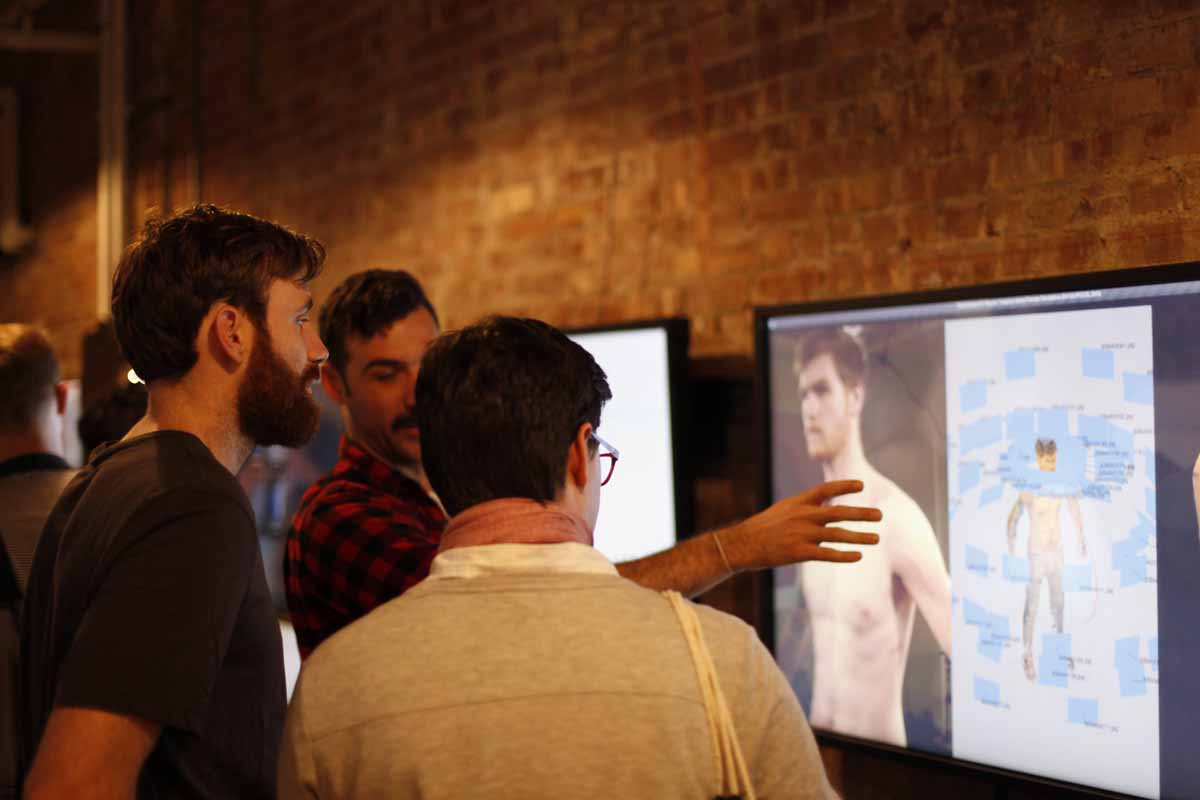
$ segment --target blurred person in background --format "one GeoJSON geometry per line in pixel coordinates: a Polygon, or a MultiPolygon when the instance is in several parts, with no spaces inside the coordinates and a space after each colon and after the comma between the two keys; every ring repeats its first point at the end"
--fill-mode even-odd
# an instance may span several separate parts
{"type": "Polygon", "coordinates": [[[148,403],[148,394],[144,384],[127,382],[89,405],[77,422],[77,430],[82,446],[84,464],[92,452],[102,444],[118,441],[145,415],[148,403]]]}
{"type": "Polygon", "coordinates": [[[18,779],[15,702],[17,694],[20,608],[36,546],[48,514],[74,473],[64,458],[64,413],[66,406],[66,387],[60,382],[59,365],[50,341],[44,332],[28,324],[0,324],[0,539],[3,545],[0,549],[0,691],[7,701],[0,704],[0,797],[15,796],[18,779]]]}

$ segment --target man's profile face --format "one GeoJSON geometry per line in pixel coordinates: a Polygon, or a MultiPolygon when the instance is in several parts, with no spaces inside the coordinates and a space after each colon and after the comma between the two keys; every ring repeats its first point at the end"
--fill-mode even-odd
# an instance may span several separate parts
{"type": "Polygon", "coordinates": [[[1057,455],[1055,450],[1048,450],[1036,454],[1036,462],[1039,470],[1047,472],[1052,472],[1056,470],[1057,455]]]}
{"type": "Polygon", "coordinates": [[[798,392],[801,400],[802,418],[806,447],[810,457],[818,461],[827,461],[837,456],[845,447],[849,438],[852,422],[861,409],[861,387],[849,388],[842,380],[830,355],[823,353],[805,364],[795,364],[798,392]]]}
{"type": "Polygon", "coordinates": [[[415,387],[421,359],[428,345],[438,334],[438,326],[426,308],[418,308],[369,340],[351,334],[345,341],[346,361],[344,373],[331,376],[341,390],[339,394],[346,414],[350,434],[378,456],[395,465],[419,466],[421,457],[419,433],[415,413],[415,387]]]}
{"type": "Polygon", "coordinates": [[[309,318],[312,305],[311,295],[305,288],[289,281],[275,280],[269,290],[266,319],[261,327],[256,326],[256,336],[245,373],[238,388],[237,407],[240,429],[257,445],[281,445],[292,447],[303,445],[315,434],[319,421],[319,407],[311,394],[311,384],[319,378],[319,364],[329,355],[309,318]]]}

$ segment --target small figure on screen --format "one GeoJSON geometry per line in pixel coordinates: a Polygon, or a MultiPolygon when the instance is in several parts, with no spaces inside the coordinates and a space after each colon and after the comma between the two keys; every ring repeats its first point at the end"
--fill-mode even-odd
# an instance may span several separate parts
{"type": "Polygon", "coordinates": [[[813,685],[810,717],[814,726],[903,746],[907,740],[902,704],[904,678],[917,608],[921,611],[944,655],[951,652],[951,583],[934,530],[918,504],[896,484],[873,467],[864,451],[860,420],[865,400],[866,354],[859,340],[841,328],[818,331],[800,342],[794,352],[793,368],[801,401],[803,431],[808,455],[821,464],[826,481],[851,477],[863,480],[862,503],[882,509],[879,546],[864,550],[862,560],[852,574],[827,565],[805,564],[801,566],[801,586],[810,615],[813,644],[813,685]]]}
{"type": "MultiPolygon", "coordinates": [[[[1026,678],[1032,682],[1037,678],[1033,650],[1033,633],[1043,580],[1048,584],[1054,629],[1058,633],[1064,632],[1064,602],[1063,579],[1064,557],[1059,513],[1064,502],[1076,526],[1080,555],[1087,556],[1078,496],[1061,497],[1022,491],[1009,514],[1007,525],[1007,542],[1010,555],[1015,553],[1018,521],[1027,509],[1030,517],[1028,552],[1030,572],[1030,581],[1027,587],[1023,618],[1023,667],[1026,678]]],[[[1054,439],[1038,438],[1035,443],[1035,456],[1038,469],[1044,472],[1055,472],[1057,467],[1057,446],[1054,439]]]]}

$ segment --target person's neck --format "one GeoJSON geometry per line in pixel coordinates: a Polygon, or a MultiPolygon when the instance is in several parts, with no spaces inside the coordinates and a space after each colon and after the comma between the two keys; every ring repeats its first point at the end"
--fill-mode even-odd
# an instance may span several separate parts
{"type": "Polygon", "coordinates": [[[593,546],[592,534],[583,518],[566,506],[553,501],[546,503],[524,498],[503,498],[482,503],[467,509],[454,516],[443,534],[440,550],[496,544],[552,544],[575,542],[593,546]]]}
{"type": "Polygon", "coordinates": [[[371,443],[367,437],[359,435],[351,428],[348,432],[349,438],[374,458],[394,470],[416,482],[426,494],[433,495],[433,490],[420,461],[390,459],[382,455],[381,451],[371,443]]]}
{"type": "Polygon", "coordinates": [[[186,376],[170,383],[160,381],[151,387],[147,414],[124,436],[126,440],[150,433],[173,430],[189,433],[197,437],[229,472],[236,475],[254,449],[254,443],[241,431],[237,418],[236,405],[230,392],[214,391],[210,386],[206,391],[186,376]]]}
{"type": "Polygon", "coordinates": [[[848,479],[863,480],[875,471],[865,456],[859,431],[854,430],[849,436],[845,447],[830,459],[822,463],[824,481],[844,480],[848,479]]]}
{"type": "Polygon", "coordinates": [[[19,431],[0,431],[0,462],[25,455],[36,454],[50,454],[61,458],[64,454],[61,441],[55,443],[52,436],[38,426],[32,429],[19,431]]]}

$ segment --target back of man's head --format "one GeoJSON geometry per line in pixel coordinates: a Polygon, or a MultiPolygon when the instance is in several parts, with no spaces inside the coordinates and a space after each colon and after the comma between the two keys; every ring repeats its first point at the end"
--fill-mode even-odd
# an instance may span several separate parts
{"type": "Polygon", "coordinates": [[[347,361],[346,340],[350,334],[365,340],[387,331],[394,324],[420,308],[427,310],[437,324],[437,314],[419,282],[407,271],[375,269],[353,274],[336,287],[321,308],[319,319],[319,335],[330,354],[328,363],[343,375],[347,361]]]}
{"type": "Polygon", "coordinates": [[[0,431],[20,431],[34,425],[46,406],[55,402],[55,387],[59,379],[59,365],[48,337],[38,328],[26,324],[13,323],[0,325],[0,431]]]}
{"type": "Polygon", "coordinates": [[[810,363],[823,355],[829,355],[841,381],[848,387],[862,387],[866,382],[867,362],[865,351],[859,340],[841,327],[816,330],[805,336],[796,346],[793,365],[797,373],[810,363]]]}
{"type": "Polygon", "coordinates": [[[272,222],[210,205],[199,205],[167,218],[148,221],[139,240],[126,249],[117,267],[112,288],[112,312],[115,332],[126,359],[144,382],[182,377],[198,362],[196,338],[202,321],[214,303],[223,300],[245,311],[260,329],[265,325],[267,297],[272,281],[282,279],[306,284],[319,274],[326,256],[321,243],[272,222]]]}
{"type": "Polygon", "coordinates": [[[476,504],[503,498],[526,498],[545,503],[554,500],[565,483],[568,451],[580,425],[587,422],[598,428],[603,404],[612,397],[605,373],[587,351],[548,324],[536,320],[508,317],[490,317],[471,327],[441,336],[433,342],[423,359],[415,391],[424,467],[430,483],[452,516],[476,504]]]}

